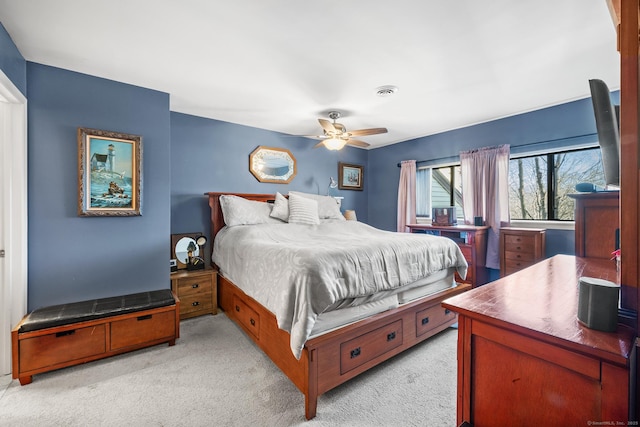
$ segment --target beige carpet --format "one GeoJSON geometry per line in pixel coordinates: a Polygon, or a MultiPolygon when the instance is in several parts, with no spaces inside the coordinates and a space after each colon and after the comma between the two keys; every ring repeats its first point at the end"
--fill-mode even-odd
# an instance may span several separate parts
{"type": "Polygon", "coordinates": [[[186,320],[181,323],[181,337],[174,347],[162,345],[79,366],[34,376],[33,384],[22,386],[15,380],[4,386],[0,377],[0,426],[333,426],[455,426],[456,352],[457,330],[450,328],[427,341],[320,397],[317,418],[307,422],[304,418],[304,397],[288,379],[223,313],[186,320]]]}

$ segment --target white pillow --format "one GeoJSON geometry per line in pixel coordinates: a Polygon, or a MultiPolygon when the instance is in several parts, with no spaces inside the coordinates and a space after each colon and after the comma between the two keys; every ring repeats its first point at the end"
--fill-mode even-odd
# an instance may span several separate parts
{"type": "Polygon", "coordinates": [[[294,191],[290,191],[289,193],[290,197],[293,194],[303,197],[315,200],[318,204],[318,215],[320,219],[329,219],[346,220],[340,210],[341,202],[332,197],[300,192],[294,191]]]}
{"type": "Polygon", "coordinates": [[[299,196],[289,193],[289,217],[288,222],[295,224],[308,224],[312,225],[320,223],[318,215],[318,203],[312,199],[299,196]]]}
{"type": "Polygon", "coordinates": [[[273,208],[270,215],[272,218],[276,218],[286,222],[288,222],[289,216],[289,203],[287,199],[281,193],[277,192],[276,195],[275,200],[273,204],[273,208]]]}
{"type": "Polygon", "coordinates": [[[271,204],[263,202],[248,200],[241,197],[230,195],[221,195],[220,198],[221,207],[226,225],[228,226],[247,225],[270,223],[282,223],[278,220],[270,217],[272,208],[271,204]]]}

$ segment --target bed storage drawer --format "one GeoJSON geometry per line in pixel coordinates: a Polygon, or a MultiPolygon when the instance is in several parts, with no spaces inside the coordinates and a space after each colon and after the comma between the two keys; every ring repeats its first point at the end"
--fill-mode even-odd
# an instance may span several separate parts
{"type": "Polygon", "coordinates": [[[51,366],[72,360],[77,360],[105,352],[105,324],[85,328],[71,329],[21,340],[19,344],[20,348],[20,368],[24,371],[29,371],[51,366]]]}
{"type": "Polygon", "coordinates": [[[444,323],[456,318],[456,314],[450,310],[439,305],[435,305],[426,309],[416,312],[415,323],[416,321],[416,337],[420,336],[428,332],[438,326],[444,323]]]}
{"type": "Polygon", "coordinates": [[[260,315],[248,305],[240,298],[234,294],[233,299],[233,305],[234,315],[236,318],[245,328],[248,331],[257,338],[259,338],[260,326],[260,315]]]}
{"type": "Polygon", "coordinates": [[[345,342],[340,345],[340,363],[341,375],[399,346],[403,344],[403,335],[402,320],[398,320],[394,322],[370,332],[345,342]]]}

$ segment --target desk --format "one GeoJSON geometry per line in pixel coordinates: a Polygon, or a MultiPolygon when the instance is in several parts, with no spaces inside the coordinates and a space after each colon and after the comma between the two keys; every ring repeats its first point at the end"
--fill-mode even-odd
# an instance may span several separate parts
{"type": "Polygon", "coordinates": [[[408,224],[407,226],[412,233],[425,233],[447,237],[455,241],[460,248],[468,264],[467,278],[463,280],[456,274],[456,281],[471,284],[473,288],[488,282],[489,273],[486,267],[486,258],[488,226],[457,225],[453,226],[439,226],[427,224],[408,224]]]}
{"type": "Polygon", "coordinates": [[[577,321],[578,295],[578,277],[587,276],[617,281],[614,263],[608,260],[578,258],[566,255],[557,255],[491,283],[446,300],[441,305],[459,314],[457,415],[458,425],[468,421],[476,427],[502,425],[586,425],[590,421],[617,421],[626,423],[629,417],[630,373],[634,359],[634,330],[620,324],[616,332],[607,333],[586,328],[577,321]]]}

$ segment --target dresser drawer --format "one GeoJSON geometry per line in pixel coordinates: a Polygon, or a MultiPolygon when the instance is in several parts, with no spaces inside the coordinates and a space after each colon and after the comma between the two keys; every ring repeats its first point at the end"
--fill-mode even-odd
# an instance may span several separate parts
{"type": "Polygon", "coordinates": [[[416,336],[419,336],[450,320],[455,319],[456,315],[454,312],[439,305],[437,305],[417,312],[415,316],[416,327],[416,336]]]}
{"type": "Polygon", "coordinates": [[[166,311],[157,313],[142,315],[122,320],[111,322],[111,349],[113,350],[127,347],[172,336],[176,334],[175,311],[166,311]]]}
{"type": "Polygon", "coordinates": [[[234,295],[233,300],[233,308],[235,317],[245,328],[249,332],[259,339],[260,337],[260,318],[259,314],[241,299],[234,295]]]}
{"type": "Polygon", "coordinates": [[[507,259],[504,266],[505,274],[510,274],[535,264],[536,261],[533,260],[529,261],[523,261],[519,260],[507,259]]]}
{"type": "Polygon", "coordinates": [[[508,260],[522,261],[526,262],[530,262],[536,259],[535,255],[531,252],[517,251],[513,251],[505,250],[504,255],[505,259],[508,260]]]}
{"type": "Polygon", "coordinates": [[[353,339],[345,342],[340,345],[340,369],[342,375],[373,359],[401,345],[403,341],[403,335],[402,320],[398,320],[394,322],[353,339]]]}
{"type": "Polygon", "coordinates": [[[535,236],[530,236],[506,235],[504,239],[504,247],[506,251],[524,252],[528,252],[532,253],[535,252],[536,245],[535,236]]]}
{"type": "Polygon", "coordinates": [[[186,315],[200,311],[211,312],[213,307],[212,295],[211,291],[207,292],[201,292],[193,294],[189,294],[181,297],[180,306],[180,315],[186,315]]]}
{"type": "Polygon", "coordinates": [[[211,275],[202,275],[202,276],[183,278],[178,280],[178,293],[181,300],[186,296],[199,293],[212,293],[212,280],[211,275]]]}
{"type": "Polygon", "coordinates": [[[96,355],[105,352],[105,324],[68,330],[41,336],[20,340],[20,372],[24,372],[96,355]]]}

